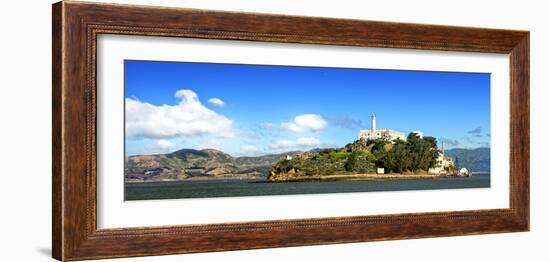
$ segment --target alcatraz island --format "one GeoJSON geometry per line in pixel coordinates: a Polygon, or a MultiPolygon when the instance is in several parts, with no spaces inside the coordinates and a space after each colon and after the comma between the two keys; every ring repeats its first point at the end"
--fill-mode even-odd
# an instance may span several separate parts
{"type": "Polygon", "coordinates": [[[389,129],[376,129],[376,116],[373,112],[371,120],[371,129],[360,130],[357,140],[341,148],[329,149],[321,149],[288,155],[273,165],[267,179],[271,182],[337,181],[346,180],[414,179],[423,179],[447,176],[471,176],[471,172],[464,168],[457,170],[451,157],[445,157],[443,141],[441,150],[437,146],[437,140],[433,137],[424,135],[419,131],[412,131],[407,137],[401,132],[389,129]]]}

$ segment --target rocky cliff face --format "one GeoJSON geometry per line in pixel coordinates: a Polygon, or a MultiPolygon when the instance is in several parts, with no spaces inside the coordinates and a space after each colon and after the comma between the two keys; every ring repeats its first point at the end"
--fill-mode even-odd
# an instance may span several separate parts
{"type": "Polygon", "coordinates": [[[232,178],[236,177],[251,178],[266,177],[271,169],[272,165],[288,154],[293,154],[294,152],[253,157],[234,157],[218,150],[210,149],[199,150],[189,149],[184,149],[168,154],[131,156],[126,158],[125,165],[125,178],[130,181],[150,181],[173,180],[183,180],[191,178],[208,178],[225,177],[232,178]]]}

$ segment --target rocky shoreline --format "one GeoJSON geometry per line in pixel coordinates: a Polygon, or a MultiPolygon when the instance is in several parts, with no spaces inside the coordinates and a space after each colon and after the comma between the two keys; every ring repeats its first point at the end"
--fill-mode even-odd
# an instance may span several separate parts
{"type": "Polygon", "coordinates": [[[345,174],[335,175],[313,176],[278,176],[277,178],[273,178],[265,182],[283,183],[288,182],[311,182],[334,181],[354,181],[377,180],[401,180],[424,179],[432,179],[446,177],[456,176],[457,175],[435,174],[400,174],[394,173],[396,174],[345,174]]]}

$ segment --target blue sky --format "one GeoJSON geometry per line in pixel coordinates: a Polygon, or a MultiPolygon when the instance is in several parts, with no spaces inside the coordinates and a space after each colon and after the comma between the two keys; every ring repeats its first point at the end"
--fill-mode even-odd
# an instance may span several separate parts
{"type": "Polygon", "coordinates": [[[234,155],[257,155],[295,150],[305,150],[316,147],[340,147],[356,139],[359,129],[370,128],[371,113],[376,112],[378,128],[390,128],[407,134],[415,129],[446,141],[446,148],[459,147],[473,148],[487,145],[490,139],[490,74],[332,68],[199,63],[135,61],[125,61],[126,133],[126,153],[130,155],[168,152],[183,148],[215,148],[234,155]]]}

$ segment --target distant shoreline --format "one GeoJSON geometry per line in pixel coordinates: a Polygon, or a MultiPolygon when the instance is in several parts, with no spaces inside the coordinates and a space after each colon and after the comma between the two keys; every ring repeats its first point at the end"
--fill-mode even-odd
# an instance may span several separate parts
{"type": "MultiPolygon", "coordinates": [[[[257,183],[275,183],[298,182],[318,182],[341,181],[365,181],[388,180],[409,180],[430,179],[443,178],[454,177],[458,178],[467,176],[452,175],[440,174],[429,174],[425,173],[419,174],[408,174],[395,173],[391,174],[352,174],[338,175],[316,176],[301,176],[277,180],[258,181],[257,183]]],[[[483,171],[481,172],[474,172],[473,175],[490,174],[490,172],[483,171]]]]}
{"type": "Polygon", "coordinates": [[[274,183],[297,182],[313,182],[336,181],[355,181],[378,180],[399,180],[422,179],[432,179],[442,177],[448,177],[447,175],[427,174],[404,174],[397,173],[393,174],[353,174],[337,175],[315,176],[301,176],[276,180],[269,180],[265,182],[274,183]]]}

